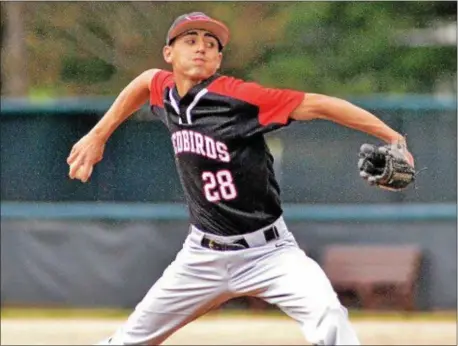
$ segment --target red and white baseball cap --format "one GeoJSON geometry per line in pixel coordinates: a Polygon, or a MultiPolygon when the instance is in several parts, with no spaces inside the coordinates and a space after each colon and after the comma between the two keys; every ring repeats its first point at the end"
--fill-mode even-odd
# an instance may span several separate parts
{"type": "Polygon", "coordinates": [[[218,40],[222,47],[226,46],[229,40],[229,29],[222,23],[216,20],[211,18],[202,12],[193,12],[191,13],[182,15],[175,19],[167,34],[166,44],[169,45],[173,39],[186,32],[193,29],[201,29],[206,30],[213,34],[218,40]]]}

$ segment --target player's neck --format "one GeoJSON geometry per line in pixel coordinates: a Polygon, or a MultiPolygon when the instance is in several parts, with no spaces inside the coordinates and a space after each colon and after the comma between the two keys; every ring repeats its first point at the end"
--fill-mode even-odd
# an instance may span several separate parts
{"type": "Polygon", "coordinates": [[[214,74],[207,76],[204,78],[200,77],[199,79],[196,75],[196,77],[192,77],[181,72],[182,71],[173,70],[173,75],[177,91],[181,99],[184,96],[188,93],[190,89],[199,84],[214,76],[214,74]]]}
{"type": "Polygon", "coordinates": [[[175,82],[178,93],[180,97],[182,97],[186,95],[191,88],[198,84],[202,82],[202,80],[195,80],[187,78],[179,77],[177,78],[175,75],[175,82]]]}
{"type": "Polygon", "coordinates": [[[186,95],[190,89],[201,82],[201,80],[195,81],[197,80],[185,80],[180,82],[176,80],[175,82],[179,96],[182,97],[186,95]]]}

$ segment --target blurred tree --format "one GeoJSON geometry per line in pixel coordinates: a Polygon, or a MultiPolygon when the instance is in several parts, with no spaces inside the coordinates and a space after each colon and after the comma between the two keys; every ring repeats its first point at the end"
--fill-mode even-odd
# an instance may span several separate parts
{"type": "Polygon", "coordinates": [[[28,3],[26,16],[28,48],[34,58],[30,62],[28,69],[34,93],[46,93],[56,96],[63,94],[115,94],[135,76],[144,70],[152,67],[169,68],[163,60],[162,54],[166,33],[174,18],[182,13],[200,10],[231,24],[232,43],[225,53],[224,73],[234,73],[243,76],[250,61],[256,58],[268,46],[273,46],[280,36],[277,23],[286,22],[287,15],[276,17],[280,4],[273,3],[228,3],[212,2],[204,3],[180,2],[101,2],[63,3],[28,3]],[[265,30],[258,30],[260,25],[266,25],[265,30]],[[56,17],[55,13],[66,13],[56,17]]]}
{"type": "MultiPolygon", "coordinates": [[[[5,17],[4,13],[5,11],[4,2],[1,2],[0,5],[0,44],[2,56],[4,53],[4,44],[5,28],[6,26],[5,21],[5,17]]],[[[5,69],[4,65],[2,65],[0,71],[0,89],[2,96],[4,93],[4,79],[5,69]]]]}
{"type": "Polygon", "coordinates": [[[26,68],[27,64],[27,55],[24,37],[24,30],[23,15],[25,4],[21,2],[9,2],[2,5],[2,93],[5,87],[7,93],[12,96],[22,96],[27,94],[28,88],[26,68]],[[3,24],[3,17],[5,21],[3,24]]]}
{"type": "MultiPolygon", "coordinates": [[[[405,44],[410,30],[430,27],[440,21],[456,22],[456,2],[450,2],[255,2],[29,2],[24,4],[21,18],[25,27],[22,42],[27,49],[27,68],[21,68],[29,84],[29,93],[52,96],[93,94],[100,95],[115,95],[134,77],[144,70],[152,67],[169,68],[163,60],[162,53],[166,32],[175,17],[185,12],[203,11],[227,23],[231,30],[231,43],[224,52],[225,57],[222,72],[244,78],[255,79],[264,84],[336,94],[356,94],[382,92],[432,92],[437,81],[452,75],[456,76],[456,46],[409,46],[405,44]]],[[[11,75],[12,66],[7,63],[1,65],[4,76],[11,75]]],[[[16,22],[5,20],[6,32],[12,29],[16,22]]],[[[8,91],[2,88],[2,94],[8,91]]]]}
{"type": "Polygon", "coordinates": [[[369,3],[351,2],[294,3],[294,8],[287,9],[291,14],[288,24],[285,29],[283,42],[270,50],[266,50],[259,63],[248,75],[268,85],[279,85],[337,95],[373,93],[429,93],[435,90],[435,82],[443,77],[452,75],[456,82],[456,45],[448,47],[440,46],[412,47],[400,42],[400,37],[405,36],[411,29],[429,27],[441,20],[456,22],[456,3],[434,2],[373,2],[369,3]]]}

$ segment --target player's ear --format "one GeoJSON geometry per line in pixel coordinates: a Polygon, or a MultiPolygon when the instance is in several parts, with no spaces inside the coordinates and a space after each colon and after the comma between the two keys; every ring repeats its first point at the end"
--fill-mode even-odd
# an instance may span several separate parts
{"type": "Polygon", "coordinates": [[[163,56],[165,61],[170,64],[172,63],[172,47],[170,46],[164,46],[163,51],[163,56]]]}
{"type": "Polygon", "coordinates": [[[223,56],[222,52],[219,52],[218,56],[219,60],[217,65],[217,69],[221,69],[220,68],[222,62],[223,56]]]}

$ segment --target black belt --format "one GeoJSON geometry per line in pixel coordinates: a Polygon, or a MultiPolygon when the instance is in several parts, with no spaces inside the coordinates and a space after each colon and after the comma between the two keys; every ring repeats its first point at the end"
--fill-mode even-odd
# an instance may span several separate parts
{"type": "MultiPolygon", "coordinates": [[[[245,238],[240,239],[231,243],[225,243],[211,239],[204,235],[201,242],[201,245],[206,248],[218,251],[233,251],[246,249],[251,248],[245,238]]],[[[263,231],[264,236],[266,243],[279,238],[279,234],[277,228],[274,226],[272,226],[267,229],[263,231]]]]}

